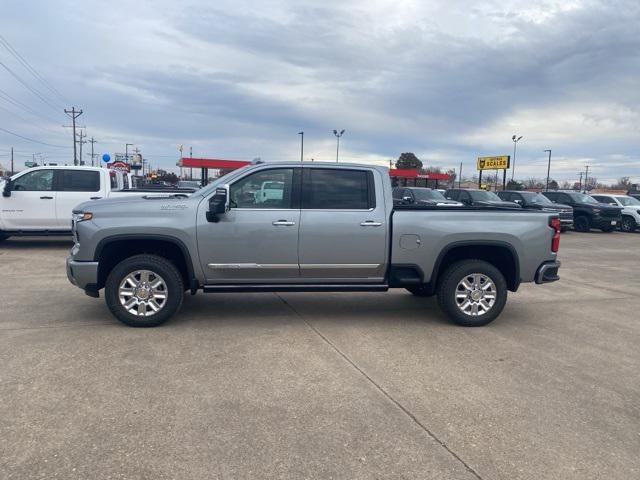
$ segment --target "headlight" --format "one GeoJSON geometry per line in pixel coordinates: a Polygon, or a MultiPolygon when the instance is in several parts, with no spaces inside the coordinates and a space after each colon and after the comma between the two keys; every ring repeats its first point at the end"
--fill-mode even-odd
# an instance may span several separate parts
{"type": "Polygon", "coordinates": [[[83,212],[79,213],[73,213],[72,216],[73,220],[77,223],[88,220],[90,220],[93,218],[93,214],[89,212],[83,212]]]}

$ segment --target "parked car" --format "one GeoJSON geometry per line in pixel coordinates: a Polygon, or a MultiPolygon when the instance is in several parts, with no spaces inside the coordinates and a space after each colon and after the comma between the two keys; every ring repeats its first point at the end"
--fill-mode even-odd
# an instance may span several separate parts
{"type": "Polygon", "coordinates": [[[441,192],[429,188],[413,187],[397,187],[393,189],[393,201],[403,205],[419,205],[442,206],[454,207],[463,206],[462,203],[447,199],[441,192]]]}
{"type": "Polygon", "coordinates": [[[496,193],[480,189],[457,189],[448,189],[445,194],[446,198],[460,202],[468,206],[495,207],[518,209],[522,208],[521,206],[513,202],[502,200],[496,193]]]}
{"type": "Polygon", "coordinates": [[[622,217],[619,226],[620,230],[626,232],[633,232],[640,224],[640,201],[636,198],[626,195],[614,195],[595,194],[590,195],[599,202],[614,206],[622,207],[622,217]]]}
{"type": "Polygon", "coordinates": [[[67,278],[94,298],[103,287],[107,306],[115,317],[130,326],[154,326],[162,324],[180,308],[185,291],[195,292],[350,291],[385,291],[391,288],[405,288],[417,296],[437,295],[439,304],[453,321],[464,326],[483,326],[497,317],[504,307],[508,291],[516,291],[521,282],[543,283],[557,281],[560,220],[557,215],[492,208],[472,210],[393,206],[391,181],[386,168],[368,165],[290,162],[249,165],[228,174],[186,198],[167,197],[161,200],[143,197],[124,202],[108,199],[80,204],[74,211],[74,245],[67,260],[67,278]],[[267,205],[260,203],[243,205],[240,196],[265,182],[283,182],[283,196],[267,205]]]}
{"type": "Polygon", "coordinates": [[[510,201],[516,203],[525,209],[532,210],[538,210],[558,214],[561,222],[561,231],[565,231],[569,229],[573,226],[573,209],[571,206],[554,203],[542,194],[533,192],[517,191],[501,191],[496,194],[504,201],[510,201]]]}
{"type": "Polygon", "coordinates": [[[12,236],[37,235],[70,235],[72,211],[76,205],[87,201],[105,198],[142,196],[146,193],[157,192],[153,190],[121,188],[127,184],[121,172],[102,168],[82,166],[42,166],[28,169],[15,174],[11,178],[0,183],[2,194],[0,198],[0,242],[12,236]]]}
{"type": "Polygon", "coordinates": [[[589,195],[577,192],[548,191],[541,193],[553,202],[557,204],[569,205],[573,207],[574,217],[574,230],[582,232],[587,232],[593,228],[602,230],[604,232],[612,232],[621,221],[621,208],[601,203],[596,200],[589,195]]]}

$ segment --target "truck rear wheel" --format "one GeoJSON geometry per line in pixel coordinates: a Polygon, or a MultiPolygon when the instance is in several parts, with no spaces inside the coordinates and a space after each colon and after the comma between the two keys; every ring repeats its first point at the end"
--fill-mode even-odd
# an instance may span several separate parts
{"type": "Polygon", "coordinates": [[[181,306],[184,296],[184,288],[181,274],[171,262],[159,256],[142,254],[127,258],[115,266],[108,276],[105,286],[105,297],[107,305],[112,314],[124,324],[134,327],[154,327],[160,325],[170,318],[181,306]]]}
{"type": "Polygon", "coordinates": [[[589,232],[590,228],[590,222],[588,217],[584,215],[580,215],[575,218],[574,223],[574,229],[579,232],[589,232]]]}
{"type": "Polygon", "coordinates": [[[483,326],[494,320],[502,311],[506,303],[507,295],[507,285],[503,275],[497,268],[485,261],[473,259],[457,262],[446,269],[439,283],[437,294],[440,307],[454,323],[463,326],[483,326]]]}

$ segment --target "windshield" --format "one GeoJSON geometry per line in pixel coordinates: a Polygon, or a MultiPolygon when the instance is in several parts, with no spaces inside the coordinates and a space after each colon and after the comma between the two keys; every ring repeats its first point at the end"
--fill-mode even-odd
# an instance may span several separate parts
{"type": "Polygon", "coordinates": [[[540,205],[553,206],[554,204],[548,198],[541,194],[530,192],[519,192],[523,196],[527,203],[540,205]]]}
{"type": "Polygon", "coordinates": [[[447,200],[440,192],[425,188],[417,188],[411,190],[414,195],[415,199],[419,201],[424,200],[446,201],[447,200]]]}
{"type": "Polygon", "coordinates": [[[481,190],[474,190],[469,192],[473,201],[489,201],[494,202],[492,201],[502,202],[503,200],[498,197],[494,192],[492,192],[481,190]]]}
{"type": "Polygon", "coordinates": [[[640,200],[637,199],[632,197],[622,196],[617,196],[619,197],[614,197],[624,206],[633,206],[640,205],[640,200]]]}
{"type": "Polygon", "coordinates": [[[581,193],[577,193],[573,192],[574,193],[569,193],[569,194],[574,201],[584,203],[588,203],[593,204],[600,203],[589,195],[581,193]]]}

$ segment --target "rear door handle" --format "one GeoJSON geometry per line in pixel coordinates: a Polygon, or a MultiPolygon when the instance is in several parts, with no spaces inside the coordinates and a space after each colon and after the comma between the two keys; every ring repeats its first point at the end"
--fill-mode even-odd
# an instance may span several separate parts
{"type": "Polygon", "coordinates": [[[53,199],[53,197],[49,196],[41,196],[40,199],[44,199],[48,200],[53,199]]]}
{"type": "Polygon", "coordinates": [[[368,220],[361,223],[360,222],[360,226],[367,227],[378,227],[382,225],[382,223],[381,222],[377,222],[370,220],[368,220]]]}
{"type": "Polygon", "coordinates": [[[279,221],[274,221],[273,220],[272,225],[277,226],[291,226],[295,225],[295,222],[286,220],[277,220],[279,221]]]}
{"type": "Polygon", "coordinates": [[[90,200],[95,200],[100,199],[103,197],[90,197],[90,200]]]}

